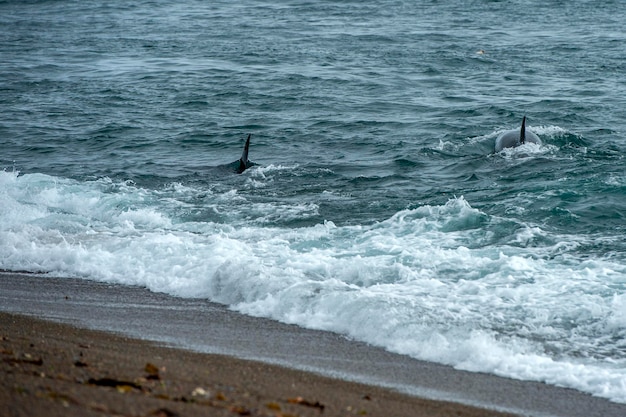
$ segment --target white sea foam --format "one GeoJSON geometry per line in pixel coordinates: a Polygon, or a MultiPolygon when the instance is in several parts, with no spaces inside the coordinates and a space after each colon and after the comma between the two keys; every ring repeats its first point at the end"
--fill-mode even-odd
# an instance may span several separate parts
{"type": "MultiPolygon", "coordinates": [[[[199,209],[189,202],[194,193],[225,211],[227,207],[242,210],[238,192],[215,192],[174,184],[161,191],[146,190],[129,183],[114,183],[105,179],[84,183],[44,175],[0,172],[0,268],[49,272],[58,276],[69,276],[136,285],[182,297],[201,297],[225,304],[244,313],[336,332],[403,354],[464,369],[571,387],[621,402],[626,402],[626,267],[609,259],[579,259],[562,255],[564,246],[583,244],[565,236],[554,236],[537,225],[518,225],[508,238],[492,242],[491,230],[511,220],[486,215],[460,196],[443,205],[401,211],[384,221],[370,225],[337,226],[331,221],[299,229],[270,227],[262,221],[248,222],[244,213],[234,214],[228,223],[183,220],[177,213],[199,209]],[[553,245],[529,245],[538,239],[552,241],[553,245]]],[[[245,205],[259,219],[275,216],[307,216],[317,208],[308,204],[279,205],[257,203],[245,205]]]]}
{"type": "Polygon", "coordinates": [[[532,126],[528,125],[527,128],[538,135],[543,136],[553,137],[565,135],[565,134],[569,133],[567,130],[561,127],[552,125],[546,126],[541,125],[539,126],[532,126]]]}

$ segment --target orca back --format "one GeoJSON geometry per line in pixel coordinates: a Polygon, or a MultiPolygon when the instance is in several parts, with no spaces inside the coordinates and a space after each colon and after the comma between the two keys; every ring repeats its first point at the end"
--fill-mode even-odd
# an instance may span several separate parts
{"type": "Polygon", "coordinates": [[[506,148],[511,148],[519,146],[526,143],[533,143],[541,145],[542,143],[539,137],[535,133],[526,130],[525,124],[526,120],[526,116],[524,116],[519,130],[511,130],[504,132],[496,139],[495,146],[495,152],[499,152],[506,148]]]}

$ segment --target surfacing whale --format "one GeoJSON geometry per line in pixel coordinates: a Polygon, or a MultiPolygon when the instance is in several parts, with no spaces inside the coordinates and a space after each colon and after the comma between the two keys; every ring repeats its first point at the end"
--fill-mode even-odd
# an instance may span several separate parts
{"type": "Polygon", "coordinates": [[[251,134],[248,134],[241,157],[237,160],[226,164],[219,165],[214,167],[227,172],[241,174],[247,169],[253,166],[258,165],[248,159],[249,148],[250,144],[251,134]]]}
{"type": "Polygon", "coordinates": [[[243,152],[242,153],[241,158],[233,163],[235,166],[235,172],[239,174],[243,173],[247,168],[249,168],[255,164],[248,160],[248,155],[250,142],[251,134],[249,134],[245,143],[243,152]]]}
{"type": "Polygon", "coordinates": [[[526,117],[524,115],[520,130],[510,130],[505,132],[498,136],[495,143],[495,152],[499,152],[506,148],[512,148],[528,143],[533,143],[541,145],[542,143],[539,137],[531,131],[527,131],[525,127],[526,117]]]}

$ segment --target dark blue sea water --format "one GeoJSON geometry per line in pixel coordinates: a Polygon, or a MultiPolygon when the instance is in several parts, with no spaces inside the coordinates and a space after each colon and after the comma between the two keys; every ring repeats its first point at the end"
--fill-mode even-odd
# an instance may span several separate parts
{"type": "Polygon", "coordinates": [[[340,333],[396,352],[465,369],[566,386],[626,403],[626,48],[626,8],[621,1],[290,1],[111,1],[44,1],[0,1],[0,270],[23,270],[140,286],[178,296],[207,298],[246,313],[340,333]],[[493,153],[495,138],[505,130],[518,128],[525,114],[528,128],[544,142],[493,153]],[[240,157],[246,135],[252,134],[250,158],[256,165],[238,176],[227,166],[240,157]]]}

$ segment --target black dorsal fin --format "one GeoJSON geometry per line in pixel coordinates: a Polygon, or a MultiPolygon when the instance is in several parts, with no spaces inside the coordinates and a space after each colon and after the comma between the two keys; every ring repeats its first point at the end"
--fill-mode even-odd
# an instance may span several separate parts
{"type": "Polygon", "coordinates": [[[240,159],[245,165],[248,161],[248,154],[250,142],[251,134],[249,134],[246,141],[242,155],[240,159]]]}
{"type": "Polygon", "coordinates": [[[520,144],[524,144],[525,142],[525,128],[526,116],[523,117],[521,128],[520,131],[520,144]]]}
{"type": "Polygon", "coordinates": [[[247,169],[249,165],[248,154],[250,142],[251,134],[249,134],[246,141],[242,155],[239,161],[239,165],[236,169],[237,173],[241,173],[246,169],[247,169]]]}

